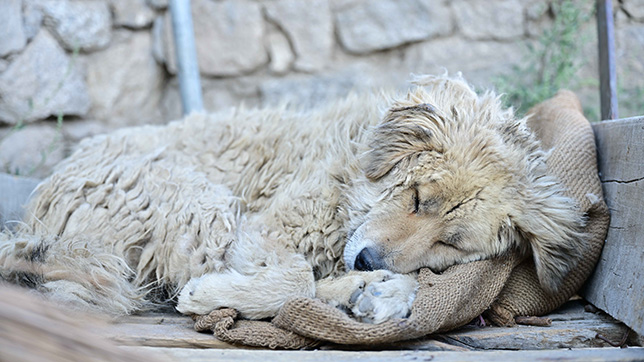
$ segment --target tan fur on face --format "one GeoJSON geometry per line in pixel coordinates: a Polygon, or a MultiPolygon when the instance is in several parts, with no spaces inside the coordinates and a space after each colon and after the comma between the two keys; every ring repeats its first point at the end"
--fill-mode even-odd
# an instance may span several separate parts
{"type": "Polygon", "coordinates": [[[542,285],[550,291],[555,291],[563,278],[576,263],[581,251],[581,236],[578,231],[583,222],[571,200],[564,196],[556,181],[546,175],[544,153],[522,119],[515,119],[511,111],[502,109],[498,98],[489,92],[478,97],[462,79],[426,78],[418,81],[419,87],[408,94],[407,99],[397,102],[387,114],[383,122],[372,134],[372,149],[366,159],[366,176],[372,181],[368,185],[379,197],[349,242],[345,256],[350,259],[364,247],[372,248],[388,269],[403,273],[427,266],[439,271],[455,264],[491,257],[513,248],[532,250],[542,285]]]}

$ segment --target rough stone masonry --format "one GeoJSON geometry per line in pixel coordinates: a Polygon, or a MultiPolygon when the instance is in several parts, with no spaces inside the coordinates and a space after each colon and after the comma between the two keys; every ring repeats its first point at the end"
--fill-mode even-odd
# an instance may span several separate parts
{"type": "MultiPolygon", "coordinates": [[[[525,59],[526,45],[535,42],[541,32],[552,23],[549,0],[191,0],[205,105],[209,111],[216,111],[244,103],[248,106],[289,102],[304,107],[313,107],[326,98],[342,96],[354,88],[403,85],[411,73],[461,72],[478,86],[490,86],[494,77],[508,72],[525,59]]],[[[148,123],[164,123],[180,116],[180,103],[167,0],[5,0],[0,3],[0,172],[41,177],[51,173],[51,167],[66,155],[81,138],[124,126],[148,123]]],[[[618,0],[615,4],[619,81],[621,89],[644,89],[644,79],[631,75],[644,73],[644,0],[618,0]]],[[[585,30],[590,39],[585,48],[585,65],[580,76],[597,79],[595,24],[590,22],[585,30]]],[[[598,104],[595,85],[580,91],[585,104],[598,104]]],[[[622,107],[641,114],[644,107],[640,101],[623,103],[622,107]]]]}

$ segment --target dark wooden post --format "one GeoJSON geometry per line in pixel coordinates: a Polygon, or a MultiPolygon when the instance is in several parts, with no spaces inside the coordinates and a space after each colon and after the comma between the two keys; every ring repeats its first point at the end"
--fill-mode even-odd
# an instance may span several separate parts
{"type": "Polygon", "coordinates": [[[612,6],[612,0],[597,0],[597,17],[598,37],[599,59],[600,83],[601,119],[605,120],[618,118],[617,94],[616,71],[615,54],[614,31],[614,26],[612,6]]]}

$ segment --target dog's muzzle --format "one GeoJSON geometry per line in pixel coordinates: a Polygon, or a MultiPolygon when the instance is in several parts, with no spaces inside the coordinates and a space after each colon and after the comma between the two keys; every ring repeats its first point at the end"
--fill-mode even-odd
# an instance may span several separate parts
{"type": "Polygon", "coordinates": [[[363,224],[351,234],[344,250],[344,259],[347,269],[352,270],[369,271],[381,269],[386,269],[385,264],[372,239],[366,238],[364,234],[365,224],[363,224]]]}

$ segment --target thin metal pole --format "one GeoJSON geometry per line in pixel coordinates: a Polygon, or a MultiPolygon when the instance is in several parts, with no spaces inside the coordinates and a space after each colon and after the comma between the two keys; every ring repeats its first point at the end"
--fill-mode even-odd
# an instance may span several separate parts
{"type": "Polygon", "coordinates": [[[614,32],[612,5],[612,0],[597,0],[597,18],[598,36],[599,58],[600,86],[601,120],[618,119],[617,89],[615,51],[614,32]]]}
{"type": "Polygon", "coordinates": [[[178,67],[178,76],[184,116],[194,111],[203,111],[203,105],[198,64],[197,60],[192,18],[190,7],[190,0],[170,0],[169,5],[171,14],[176,55],[178,67]]]}

